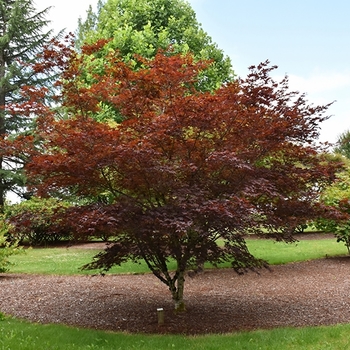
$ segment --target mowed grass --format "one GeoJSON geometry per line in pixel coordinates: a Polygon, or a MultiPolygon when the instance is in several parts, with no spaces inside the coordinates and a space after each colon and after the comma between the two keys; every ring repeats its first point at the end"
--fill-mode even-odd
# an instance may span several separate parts
{"type": "Polygon", "coordinates": [[[347,255],[347,249],[344,244],[340,242],[338,243],[335,238],[327,238],[325,239],[315,239],[301,240],[298,242],[286,244],[287,243],[261,239],[251,239],[247,241],[250,252],[257,257],[265,260],[272,265],[285,264],[293,262],[298,262],[311,260],[334,256],[347,255]]]}
{"type": "MultiPolygon", "coordinates": [[[[101,250],[89,249],[79,249],[72,247],[68,248],[35,248],[25,249],[23,254],[15,255],[9,258],[13,265],[10,271],[14,273],[27,273],[50,274],[68,275],[81,274],[93,274],[99,272],[95,270],[89,271],[79,269],[84,265],[90,262],[93,258],[101,250]]],[[[347,250],[344,244],[336,242],[335,238],[329,239],[311,240],[303,240],[299,242],[290,244],[261,239],[248,239],[247,244],[252,254],[257,257],[265,260],[272,265],[323,258],[327,256],[347,255],[347,250]]],[[[129,273],[133,274],[144,273],[148,273],[149,271],[145,263],[141,261],[139,264],[129,262],[122,265],[113,267],[108,273],[129,273]]],[[[175,268],[175,264],[170,261],[170,268],[175,268]]],[[[229,263],[220,266],[223,267],[230,267],[229,263]]]]}
{"type": "Polygon", "coordinates": [[[0,323],[0,349],[23,350],[84,350],[89,349],[110,350],[127,349],[158,350],[169,349],[204,350],[223,350],[228,349],[245,350],[345,350],[350,348],[350,325],[341,325],[329,327],[284,328],[220,335],[191,336],[173,335],[147,335],[107,332],[75,328],[59,325],[41,325],[5,317],[0,323]]]}
{"type": "MultiPolygon", "coordinates": [[[[95,274],[99,272],[98,270],[82,270],[81,268],[86,264],[92,261],[94,256],[102,250],[93,249],[61,248],[30,248],[25,250],[20,254],[11,256],[8,260],[13,264],[10,269],[10,273],[47,274],[65,275],[88,274],[95,274]]],[[[141,262],[139,263],[128,262],[120,266],[113,267],[108,273],[113,274],[132,274],[145,273],[149,271],[145,263],[141,262]]]]}

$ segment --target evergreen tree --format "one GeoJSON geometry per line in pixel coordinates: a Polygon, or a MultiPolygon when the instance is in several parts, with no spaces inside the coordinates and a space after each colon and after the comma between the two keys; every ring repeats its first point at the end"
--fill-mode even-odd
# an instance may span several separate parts
{"type": "MultiPolygon", "coordinates": [[[[33,0],[0,0],[0,140],[8,139],[19,133],[29,132],[33,122],[32,118],[26,118],[17,113],[11,112],[6,107],[20,102],[22,98],[19,92],[21,87],[26,86],[37,86],[47,83],[47,77],[40,74],[36,74],[29,66],[36,58],[37,54],[41,52],[45,44],[49,42],[52,32],[51,30],[45,31],[45,27],[50,23],[46,18],[49,8],[37,13],[33,0]]],[[[25,159],[21,159],[7,155],[3,148],[0,154],[0,211],[5,203],[6,194],[11,191],[23,197],[25,180],[22,170],[25,159]]]]}
{"type": "Polygon", "coordinates": [[[97,29],[98,18],[100,13],[103,6],[103,4],[101,0],[99,0],[97,6],[97,10],[98,11],[94,12],[92,7],[90,4],[88,9],[86,12],[86,19],[84,20],[80,17],[78,20],[78,27],[75,34],[76,38],[76,46],[79,50],[80,49],[86,39],[86,36],[97,29]]]}
{"type": "Polygon", "coordinates": [[[334,151],[335,153],[339,153],[346,157],[346,158],[350,159],[350,130],[345,130],[338,138],[335,147],[334,151]]]}

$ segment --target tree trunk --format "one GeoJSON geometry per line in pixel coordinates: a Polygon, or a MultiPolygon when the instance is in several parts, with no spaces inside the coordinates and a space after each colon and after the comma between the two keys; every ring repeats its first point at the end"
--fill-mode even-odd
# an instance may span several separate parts
{"type": "Polygon", "coordinates": [[[180,271],[176,282],[177,287],[174,285],[171,289],[172,295],[175,305],[175,312],[181,312],[186,311],[185,304],[183,297],[184,291],[184,284],[185,280],[184,275],[184,271],[180,271]]]}

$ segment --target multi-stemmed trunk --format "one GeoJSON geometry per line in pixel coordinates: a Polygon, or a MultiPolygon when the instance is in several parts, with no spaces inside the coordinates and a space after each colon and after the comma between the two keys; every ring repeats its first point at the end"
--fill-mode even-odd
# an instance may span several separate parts
{"type": "Polygon", "coordinates": [[[180,312],[185,311],[185,303],[183,298],[184,294],[185,273],[185,271],[178,271],[177,275],[178,273],[177,279],[172,282],[169,287],[170,291],[172,295],[172,298],[175,304],[175,312],[180,312]]]}

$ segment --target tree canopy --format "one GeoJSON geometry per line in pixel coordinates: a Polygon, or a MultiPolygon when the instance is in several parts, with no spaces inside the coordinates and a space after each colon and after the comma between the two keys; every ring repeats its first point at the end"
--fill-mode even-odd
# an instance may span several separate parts
{"type": "MultiPolygon", "coordinates": [[[[20,92],[20,88],[27,85],[30,86],[42,85],[46,83],[47,77],[41,74],[35,74],[30,65],[35,61],[37,55],[49,41],[51,31],[45,31],[45,28],[49,22],[45,18],[49,9],[40,12],[36,12],[32,0],[0,0],[0,139],[2,140],[19,133],[28,132],[32,125],[33,118],[29,116],[25,116],[18,111],[14,110],[9,111],[7,107],[15,103],[19,103],[22,99],[20,92]]],[[[22,169],[25,159],[11,156],[2,149],[0,156],[0,208],[3,207],[6,193],[10,190],[21,196],[25,180],[22,173],[22,169]]]]}
{"type": "Polygon", "coordinates": [[[118,50],[125,61],[131,60],[136,64],[134,57],[135,53],[147,58],[153,58],[159,49],[166,50],[170,45],[174,53],[193,54],[196,60],[211,60],[212,62],[201,75],[197,86],[202,90],[212,90],[231,80],[233,75],[230,59],[217,46],[197,21],[195,13],[187,1],[183,0],[108,0],[103,4],[100,0],[96,14],[90,7],[85,21],[80,20],[77,32],[77,46],[80,47],[84,43],[93,43],[101,39],[111,39],[107,49],[118,50]]]}
{"type": "Polygon", "coordinates": [[[331,183],[340,163],[327,161],[314,143],[319,133],[320,123],[328,118],[324,114],[329,106],[309,106],[304,95],[289,91],[287,77],[278,83],[269,76],[273,68],[267,62],[251,67],[247,78],[228,83],[214,92],[201,92],[196,89],[198,74],[211,62],[194,60],[192,55],[170,55],[166,52],[159,51],[153,59],[138,57],[140,67],[137,71],[114,50],[106,57],[103,70],[90,71],[90,86],[81,84],[81,69],[92,62],[105,47],[105,42],[101,41],[83,49],[80,55],[69,53],[68,61],[62,58],[63,51],[50,51],[49,67],[55,62],[66,67],[60,84],[62,88],[64,105],[72,113],[69,119],[57,119],[54,111],[42,108],[40,101],[45,101],[40,90],[31,89],[26,92],[31,103],[30,112],[40,115],[37,122],[37,138],[42,139],[39,148],[31,136],[17,141],[18,152],[26,152],[31,155],[31,162],[25,167],[33,189],[40,196],[64,197],[68,194],[85,200],[70,208],[61,218],[73,224],[76,237],[99,236],[101,232],[110,235],[112,242],[88,267],[108,269],[127,260],[145,260],[152,273],[168,286],[177,309],[185,307],[183,298],[185,273],[189,268],[209,262],[215,265],[228,260],[238,273],[267,264],[250,254],[245,243],[245,234],[254,233],[292,241],[293,228],[322,214],[324,209],[318,202],[318,196],[323,187],[331,183]],[[96,121],[91,115],[99,111],[101,104],[107,104],[119,110],[124,117],[119,124],[107,124],[96,121]],[[169,261],[176,261],[176,271],[169,271],[169,261]]]}

